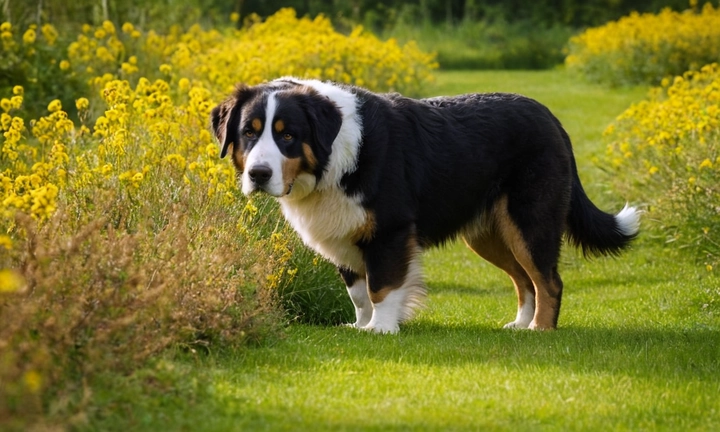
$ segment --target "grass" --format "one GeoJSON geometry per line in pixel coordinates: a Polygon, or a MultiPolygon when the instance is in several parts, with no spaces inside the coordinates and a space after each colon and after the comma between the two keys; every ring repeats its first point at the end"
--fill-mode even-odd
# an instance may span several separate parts
{"type": "MultiPolygon", "coordinates": [[[[200,353],[179,349],[156,359],[144,369],[124,378],[110,370],[99,377],[102,383],[78,424],[82,430],[316,430],[713,430],[720,422],[720,302],[717,291],[720,281],[677,251],[640,237],[634,248],[618,259],[582,260],[577,252],[565,250],[561,270],[566,286],[559,331],[542,333],[501,330],[502,325],[515,317],[515,297],[508,277],[456,243],[424,255],[430,293],[426,308],[396,336],[381,336],[333,326],[289,325],[280,336],[243,350],[200,353]]],[[[588,160],[599,150],[600,133],[613,118],[646,91],[642,88],[610,90],[579,82],[562,71],[537,72],[442,72],[432,93],[448,94],[472,91],[514,91],[529,95],[552,107],[574,138],[582,178],[593,199],[619,209],[623,197],[605,195],[602,178],[588,160]]]]}

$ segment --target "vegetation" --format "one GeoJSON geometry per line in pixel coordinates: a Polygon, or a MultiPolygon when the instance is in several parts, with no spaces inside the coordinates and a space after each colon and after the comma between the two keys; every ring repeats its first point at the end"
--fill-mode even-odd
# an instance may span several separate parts
{"type": "Polygon", "coordinates": [[[279,6],[293,6],[299,13],[312,15],[323,13],[333,18],[335,23],[348,29],[359,23],[379,34],[405,41],[415,40],[423,50],[437,53],[440,66],[444,69],[546,69],[561,64],[564,58],[564,49],[570,36],[585,27],[600,25],[634,11],[655,13],[665,6],[680,10],[687,8],[687,0],[638,1],[630,0],[609,1],[605,0],[578,1],[565,0],[560,7],[556,1],[538,0],[532,2],[532,8],[523,0],[424,0],[419,2],[402,0],[385,1],[367,0],[350,2],[333,0],[315,1],[296,0],[292,1],[245,0],[238,3],[238,11],[243,15],[254,13],[265,15],[272,14],[279,6]]]}
{"type": "Polygon", "coordinates": [[[667,79],[643,101],[632,105],[605,131],[610,142],[604,162],[613,168],[614,186],[631,199],[644,201],[648,207],[648,219],[658,225],[656,229],[661,239],[695,249],[708,271],[720,265],[720,157],[720,111],[717,106],[720,101],[720,69],[717,64],[711,64],[696,72],[688,72],[671,80],[667,79]]]}
{"type": "Polygon", "coordinates": [[[657,85],[664,78],[683,74],[686,70],[697,70],[707,64],[718,61],[717,47],[720,43],[720,11],[707,2],[701,9],[697,9],[697,0],[690,1],[692,8],[681,12],[675,12],[667,8],[657,14],[648,13],[642,14],[634,13],[596,28],[589,29],[583,33],[570,39],[569,52],[566,63],[569,68],[579,71],[590,80],[611,85],[620,85],[644,83],[657,85]]]}
{"type": "Polygon", "coordinates": [[[334,269],[304,249],[268,202],[250,202],[239,194],[233,166],[222,160],[208,126],[210,109],[241,80],[251,84],[286,74],[349,81],[382,90],[394,89],[413,94],[430,79],[433,58],[411,45],[384,42],[358,29],[346,37],[333,31],[327,18],[297,19],[292,10],[284,10],[264,22],[254,20],[241,30],[205,31],[198,27],[161,34],[124,23],[119,30],[109,20],[96,27],[84,26],[75,41],[65,44],[51,24],[21,28],[2,23],[2,54],[16,61],[3,65],[15,73],[3,74],[0,89],[0,250],[0,383],[0,426],[23,427],[22,419],[53,412],[62,418],[82,410],[97,371],[109,369],[128,372],[169,346],[206,350],[260,339],[277,330],[286,318],[278,304],[287,306],[291,317],[313,322],[342,319],[348,307],[339,307],[328,287],[339,288],[334,269]],[[285,40],[269,53],[265,47],[278,43],[278,28],[284,28],[285,40]]]}
{"type": "Polygon", "coordinates": [[[442,69],[473,69],[477,68],[508,69],[540,69],[553,67],[563,62],[563,51],[569,36],[589,26],[598,26],[633,12],[656,13],[666,6],[679,11],[687,7],[687,0],[564,0],[561,5],[551,0],[535,0],[530,8],[523,0],[424,0],[419,2],[403,0],[311,0],[182,0],[78,0],[69,4],[63,0],[31,0],[11,2],[6,0],[0,11],[0,19],[21,26],[51,22],[65,34],[74,34],[79,23],[89,23],[97,26],[108,20],[118,26],[130,21],[141,29],[163,32],[178,24],[186,28],[197,23],[209,26],[225,26],[227,17],[232,13],[241,18],[236,24],[240,28],[248,18],[254,15],[269,17],[282,8],[293,7],[301,17],[322,15],[330,18],[343,34],[349,34],[359,25],[386,38],[395,38],[404,42],[415,40],[425,52],[437,52],[442,69]]]}
{"type": "MultiPolygon", "coordinates": [[[[331,15],[343,32],[336,31],[325,16],[299,18],[288,8],[264,20],[245,12],[231,15],[239,29],[205,30],[200,26],[172,26],[170,20],[197,19],[178,2],[79,1],[71,3],[47,1],[3,3],[0,31],[0,323],[0,429],[156,430],[333,429],[627,429],[710,430],[720,421],[718,401],[720,284],[718,262],[718,66],[707,66],[664,81],[642,102],[645,87],[614,88],[579,81],[562,70],[539,72],[442,72],[434,82],[435,58],[417,47],[437,42],[440,61],[457,66],[522,67],[512,55],[546,67],[557,54],[553,47],[576,18],[539,20],[514,2],[482,3],[496,7],[496,15],[472,2],[423,1],[417,10],[399,2],[346,2],[360,15],[331,15]],[[427,254],[429,306],[396,337],[383,337],[334,326],[351,318],[350,305],[334,269],[305,248],[280,218],[273,200],[241,197],[231,165],[221,159],[208,127],[208,111],[241,80],[252,84],[286,74],[348,82],[413,95],[449,94],[473,91],[518,91],[548,104],[571,134],[585,188],[602,208],[619,209],[624,199],[647,206],[640,240],[619,260],[582,261],[576,252],[565,251],[562,273],[567,288],[559,332],[541,334],[499,330],[514,314],[514,297],[507,277],[457,244],[427,254]],[[418,44],[383,41],[352,24],[359,22],[402,40],[416,36],[413,19],[427,36],[418,44]],[[507,20],[501,11],[511,9],[541,28],[507,20]],[[486,46],[508,31],[515,35],[493,49],[486,46]],[[92,23],[82,26],[69,21],[74,13],[92,23]],[[601,152],[601,131],[606,128],[607,153],[601,152]],[[169,19],[155,27],[152,20],[166,13],[169,19]],[[482,45],[469,45],[481,35],[482,45]]],[[[598,58],[597,69],[610,71],[617,58],[642,70],[642,50],[598,58]]],[[[230,13],[220,1],[207,3],[207,23],[230,13]]],[[[569,2],[572,17],[603,2],[569,2]]],[[[701,12],[672,15],[679,20],[715,15],[708,5],[701,12]]],[[[703,36],[716,26],[693,26],[703,36]]]]}
{"type": "MultiPolygon", "coordinates": [[[[620,259],[582,260],[578,253],[566,250],[561,270],[566,287],[559,331],[544,333],[500,330],[501,325],[514,317],[515,297],[508,277],[457,243],[425,255],[430,294],[426,308],[396,336],[372,335],[337,326],[294,325],[248,349],[217,347],[204,354],[170,350],[125,378],[110,370],[95,375],[95,388],[74,423],[79,430],[343,430],[599,430],[712,430],[719,420],[718,394],[720,286],[716,274],[694,266],[681,249],[662,246],[644,236],[620,259]]],[[[439,73],[435,92],[444,94],[492,88],[502,91],[522,91],[548,104],[568,128],[580,156],[580,174],[585,185],[597,183],[589,158],[605,124],[612,121],[614,114],[642,94],[644,89],[607,89],[578,81],[561,71],[525,72],[439,73]]],[[[615,192],[602,207],[619,208],[618,196],[615,192]]]]}

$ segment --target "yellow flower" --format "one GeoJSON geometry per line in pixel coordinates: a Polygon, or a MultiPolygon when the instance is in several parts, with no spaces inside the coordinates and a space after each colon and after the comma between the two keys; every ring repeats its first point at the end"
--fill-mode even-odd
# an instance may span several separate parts
{"type": "Polygon", "coordinates": [[[24,94],[24,90],[22,86],[18,85],[14,86],[12,91],[14,95],[18,95],[22,96],[24,94]]]}
{"type": "Polygon", "coordinates": [[[23,36],[23,42],[28,45],[32,44],[35,42],[36,38],[36,34],[35,30],[31,28],[26,31],[23,36]]]}
{"type": "Polygon", "coordinates": [[[25,282],[22,276],[18,273],[10,269],[0,269],[0,293],[16,292],[21,290],[24,286],[25,282]]]}
{"type": "Polygon", "coordinates": [[[12,240],[9,236],[5,235],[0,235],[0,248],[3,248],[7,250],[11,250],[13,245],[12,240]]]}
{"type": "Polygon", "coordinates": [[[48,106],[48,110],[52,113],[52,112],[56,112],[62,110],[62,104],[60,100],[58,99],[54,99],[56,100],[51,101],[48,106]]]}
{"type": "Polygon", "coordinates": [[[234,23],[236,23],[238,22],[240,18],[240,14],[236,12],[234,12],[230,14],[230,21],[234,23]]]}
{"type": "Polygon", "coordinates": [[[10,102],[12,108],[19,109],[21,108],[23,101],[23,96],[18,95],[14,95],[16,96],[11,97],[10,102]]]}
{"type": "Polygon", "coordinates": [[[58,37],[58,33],[54,26],[50,24],[45,24],[41,27],[41,31],[45,39],[49,45],[54,45],[58,37]]]}
{"type": "Polygon", "coordinates": [[[102,23],[102,28],[109,34],[111,35],[115,33],[115,27],[112,21],[106,20],[102,23]]]}
{"type": "Polygon", "coordinates": [[[59,64],[59,68],[64,71],[69,69],[70,67],[70,62],[66,60],[62,60],[59,64]]]}
{"type": "Polygon", "coordinates": [[[704,168],[712,168],[712,162],[709,160],[711,159],[705,158],[699,166],[700,171],[701,170],[704,168]]]}
{"type": "Polygon", "coordinates": [[[134,27],[132,23],[129,22],[125,22],[122,26],[121,28],[123,32],[124,33],[129,34],[133,32],[134,31],[134,27]]]}
{"type": "Polygon", "coordinates": [[[40,390],[42,383],[42,378],[40,374],[33,370],[31,370],[24,373],[23,377],[23,381],[25,385],[32,393],[36,393],[40,390]]]}
{"type": "Polygon", "coordinates": [[[87,109],[89,106],[89,100],[86,98],[82,97],[76,100],[76,107],[78,111],[82,111],[87,109]]]}

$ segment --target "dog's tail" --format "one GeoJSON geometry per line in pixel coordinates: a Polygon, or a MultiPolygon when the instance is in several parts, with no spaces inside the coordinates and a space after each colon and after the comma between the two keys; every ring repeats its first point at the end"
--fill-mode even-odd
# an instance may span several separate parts
{"type": "Polygon", "coordinates": [[[594,203],[588,198],[581,184],[573,156],[572,165],[572,171],[573,181],[572,185],[570,209],[567,221],[568,225],[568,236],[571,243],[577,247],[581,247],[585,256],[610,255],[616,255],[623,251],[637,235],[639,230],[639,211],[634,207],[625,206],[620,212],[614,215],[605,212],[596,207],[594,203]]]}

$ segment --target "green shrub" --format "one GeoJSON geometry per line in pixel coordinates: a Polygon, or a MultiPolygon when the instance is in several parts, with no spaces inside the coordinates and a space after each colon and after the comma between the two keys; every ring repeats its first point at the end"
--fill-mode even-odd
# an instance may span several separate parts
{"type": "Polygon", "coordinates": [[[386,32],[387,36],[396,37],[401,40],[415,40],[422,49],[436,52],[439,65],[443,69],[547,69],[562,63],[564,57],[563,48],[567,40],[573,32],[571,28],[559,25],[548,27],[533,25],[529,21],[509,22],[503,20],[485,21],[475,21],[466,20],[457,25],[433,24],[400,23],[386,32]]]}

